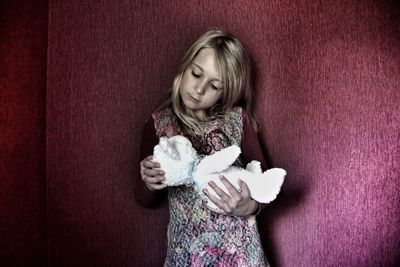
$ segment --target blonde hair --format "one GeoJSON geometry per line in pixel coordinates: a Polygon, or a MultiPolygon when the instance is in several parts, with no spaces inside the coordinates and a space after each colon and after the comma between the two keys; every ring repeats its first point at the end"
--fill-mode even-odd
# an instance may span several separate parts
{"type": "Polygon", "coordinates": [[[171,106],[176,115],[183,132],[191,132],[198,136],[202,136],[203,132],[199,122],[196,118],[191,110],[187,110],[184,105],[180,96],[180,86],[182,77],[186,70],[191,64],[202,48],[213,48],[216,56],[219,70],[222,76],[223,90],[222,99],[218,100],[216,104],[205,112],[209,119],[223,116],[226,111],[236,106],[241,106],[247,113],[254,129],[257,130],[258,126],[254,115],[251,111],[252,98],[253,92],[251,84],[251,67],[249,57],[247,52],[239,41],[239,40],[230,34],[221,30],[210,30],[201,36],[189,49],[181,61],[171,88],[168,99],[158,110],[171,106]]]}

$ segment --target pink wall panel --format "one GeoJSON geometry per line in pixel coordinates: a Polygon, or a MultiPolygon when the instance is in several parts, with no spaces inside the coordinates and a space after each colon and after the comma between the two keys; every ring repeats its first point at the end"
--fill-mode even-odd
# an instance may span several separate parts
{"type": "Polygon", "coordinates": [[[268,23],[275,31],[267,30],[264,34],[264,49],[256,46],[255,51],[268,56],[255,57],[259,72],[259,102],[256,106],[258,114],[262,114],[263,136],[269,156],[274,165],[283,166],[289,170],[289,176],[284,188],[284,195],[263,217],[267,224],[264,236],[271,236],[271,252],[279,266],[390,266],[400,257],[400,168],[400,78],[400,29],[399,8],[386,1],[379,3],[369,2],[343,1],[332,4],[310,3],[286,5],[273,11],[255,13],[257,19],[263,13],[268,23]],[[279,18],[278,26],[272,16],[279,18]]]}
{"type": "Polygon", "coordinates": [[[166,206],[153,210],[144,209],[135,203],[132,186],[139,162],[140,127],[170,86],[176,66],[184,52],[199,35],[212,26],[220,26],[236,34],[248,47],[256,67],[257,100],[255,108],[262,125],[262,138],[266,154],[273,165],[286,168],[289,173],[281,195],[260,217],[260,227],[266,251],[272,263],[279,266],[393,266],[400,254],[400,192],[399,153],[400,129],[399,88],[400,37],[399,6],[393,1],[329,1],[325,2],[305,1],[294,3],[290,1],[178,1],[145,1],[52,1],[49,7],[48,87],[47,96],[47,161],[49,262],[51,266],[156,266],[162,263],[165,251],[165,231],[168,218],[166,206]]]}
{"type": "Polygon", "coordinates": [[[0,1],[0,8],[0,266],[42,266],[46,264],[46,201],[45,174],[45,106],[46,80],[47,28],[47,1],[38,0],[29,2],[19,1],[0,1]]]}

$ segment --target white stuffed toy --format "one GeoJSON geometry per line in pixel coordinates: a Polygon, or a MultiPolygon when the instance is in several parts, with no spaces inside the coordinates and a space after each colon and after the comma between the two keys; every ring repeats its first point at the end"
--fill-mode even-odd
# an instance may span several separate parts
{"type": "Polygon", "coordinates": [[[246,183],[250,191],[251,197],[258,202],[263,203],[268,203],[274,200],[279,192],[285,176],[286,176],[286,170],[279,168],[275,168],[262,172],[260,162],[253,161],[246,165],[246,170],[232,165],[235,161],[241,152],[240,148],[235,145],[225,148],[211,155],[202,158],[197,154],[190,141],[184,136],[178,135],[171,137],[161,137],[158,145],[154,147],[153,159],[160,163],[160,167],[165,173],[165,182],[168,186],[187,185],[193,185],[200,195],[207,201],[209,206],[213,208],[217,208],[214,203],[205,196],[202,190],[205,188],[211,193],[219,198],[212,188],[208,184],[209,181],[213,181],[222,189],[229,194],[229,192],[219,179],[220,174],[225,176],[229,181],[233,185],[239,190],[238,178],[246,183]]]}

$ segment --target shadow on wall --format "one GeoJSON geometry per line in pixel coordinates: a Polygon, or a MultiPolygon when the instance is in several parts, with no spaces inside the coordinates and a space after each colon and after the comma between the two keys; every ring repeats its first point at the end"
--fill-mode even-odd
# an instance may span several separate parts
{"type": "MultiPolygon", "coordinates": [[[[271,266],[275,267],[284,266],[280,259],[281,255],[276,234],[276,227],[280,222],[282,217],[286,216],[291,212],[303,204],[310,192],[310,180],[307,176],[297,175],[293,177],[293,172],[286,170],[288,172],[280,192],[275,200],[268,205],[257,217],[257,222],[263,248],[266,256],[271,266]]],[[[265,139],[259,134],[259,139],[264,152],[264,157],[269,168],[276,166],[271,158],[268,150],[264,141],[265,139]]]]}
{"type": "MultiPolygon", "coordinates": [[[[292,182],[289,189],[286,181],[283,183],[282,189],[276,200],[270,203],[266,209],[257,217],[257,221],[259,228],[259,232],[266,257],[271,265],[275,267],[282,266],[282,264],[279,259],[279,255],[281,255],[278,250],[278,246],[276,238],[275,227],[279,222],[281,218],[293,210],[304,202],[308,193],[308,185],[303,183],[295,186],[292,182]]],[[[286,176],[285,180],[295,180],[291,178],[290,173],[286,176]]],[[[297,180],[306,181],[309,179],[303,178],[297,180]]]]}

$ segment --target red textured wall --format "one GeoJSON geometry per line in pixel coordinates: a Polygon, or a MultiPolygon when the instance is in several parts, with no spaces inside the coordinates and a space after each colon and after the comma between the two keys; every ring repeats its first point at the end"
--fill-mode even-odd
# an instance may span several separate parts
{"type": "Polygon", "coordinates": [[[308,2],[301,4],[286,4],[259,10],[253,14],[257,19],[263,15],[262,24],[264,29],[253,49],[259,71],[259,99],[256,110],[262,116],[263,136],[272,163],[287,168],[289,175],[284,188],[284,194],[264,216],[263,236],[269,239],[274,260],[280,266],[394,266],[396,261],[400,264],[400,55],[400,13],[399,2],[381,1],[350,1],[308,2]]]}
{"type": "Polygon", "coordinates": [[[397,1],[275,1],[173,1],[145,1],[49,1],[47,91],[43,91],[43,55],[36,57],[35,51],[43,51],[46,36],[30,34],[29,28],[42,33],[47,12],[47,5],[23,5],[27,10],[11,4],[0,10],[11,23],[1,27],[1,44],[7,51],[0,61],[11,68],[1,69],[7,89],[1,100],[1,115],[7,123],[7,131],[1,131],[1,149],[5,148],[7,157],[1,157],[1,172],[0,205],[0,255],[3,262],[23,265],[31,259],[39,262],[44,254],[43,242],[47,240],[49,266],[161,266],[164,257],[167,214],[166,206],[151,211],[135,204],[133,182],[139,163],[140,128],[172,82],[176,67],[184,52],[199,35],[212,26],[220,26],[236,34],[244,43],[252,56],[256,71],[257,100],[254,108],[260,119],[265,152],[271,164],[287,169],[289,174],[279,197],[259,218],[260,230],[267,255],[274,266],[393,266],[400,261],[400,32],[400,9],[397,1]],[[43,190],[44,148],[46,152],[46,166],[47,202],[43,190]],[[35,43],[21,58],[18,47],[35,43]],[[47,204],[47,238],[43,211],[47,204]],[[26,24],[11,30],[22,19],[26,24]],[[46,101],[46,120],[44,124],[43,106],[46,101]],[[13,151],[19,151],[14,158],[10,157],[13,151]],[[47,141],[44,147],[44,125],[47,141]]]}
{"type": "Polygon", "coordinates": [[[0,8],[0,266],[44,266],[46,262],[46,199],[45,176],[45,108],[47,36],[47,1],[35,0],[37,1],[0,1],[0,8]]]}
{"type": "Polygon", "coordinates": [[[191,43],[210,26],[220,26],[238,35],[249,49],[257,69],[258,98],[255,108],[262,123],[262,137],[269,159],[274,165],[286,168],[289,173],[281,196],[260,219],[261,231],[267,253],[274,264],[282,266],[386,266],[394,264],[399,254],[400,219],[399,144],[400,120],[399,69],[400,52],[399,8],[393,1],[303,1],[296,3],[289,1],[158,1],[156,5],[145,1],[125,2],[59,2],[50,3],[48,101],[48,162],[50,262],[56,265],[87,265],[152,266],[161,264],[165,253],[166,208],[150,211],[137,206],[134,201],[132,180],[139,163],[140,128],[170,85],[178,62],[191,43]]]}

